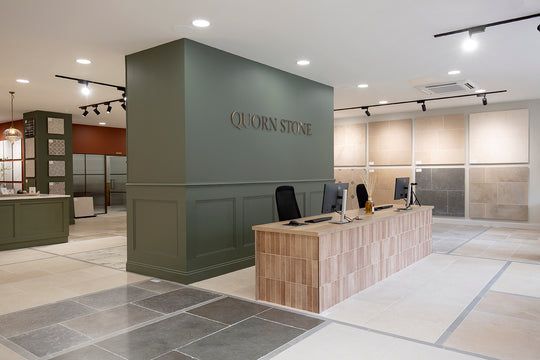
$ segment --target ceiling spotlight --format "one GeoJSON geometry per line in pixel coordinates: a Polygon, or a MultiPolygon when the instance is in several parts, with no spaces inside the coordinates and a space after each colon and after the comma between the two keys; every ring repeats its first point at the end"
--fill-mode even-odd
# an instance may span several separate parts
{"type": "Polygon", "coordinates": [[[384,100],[382,100],[378,102],[380,103],[378,104],[385,105],[383,104],[388,104],[388,101],[384,100]]]}
{"type": "Polygon", "coordinates": [[[297,61],[297,65],[302,66],[306,66],[310,64],[310,61],[306,59],[302,59],[297,61]]]}
{"type": "Polygon", "coordinates": [[[474,38],[473,40],[472,35],[469,35],[469,37],[465,39],[463,43],[462,44],[462,49],[466,52],[471,52],[477,49],[478,47],[478,43],[474,38]]]}
{"type": "Polygon", "coordinates": [[[112,109],[112,105],[111,107],[110,103],[106,103],[104,104],[108,106],[107,107],[106,111],[107,113],[111,113],[112,109]]]}
{"type": "Polygon", "coordinates": [[[121,106],[125,111],[126,109],[126,107],[125,102],[121,102],[121,106]]]}
{"type": "Polygon", "coordinates": [[[537,28],[537,29],[540,33],[540,23],[537,28]]]}
{"type": "Polygon", "coordinates": [[[83,83],[83,85],[81,89],[81,93],[86,96],[88,96],[90,93],[91,92],[88,86],[88,85],[87,81],[86,83],[83,83]]]}
{"type": "Polygon", "coordinates": [[[122,93],[122,99],[123,97],[124,101],[127,101],[127,97],[125,92],[122,93]]]}
{"type": "Polygon", "coordinates": [[[18,83],[27,84],[29,83],[29,80],[25,79],[16,79],[17,84],[18,83]]]}
{"type": "Polygon", "coordinates": [[[88,114],[89,113],[86,107],[82,108],[84,109],[84,112],[82,114],[83,117],[86,117],[88,114]]]}
{"type": "Polygon", "coordinates": [[[106,122],[99,122],[99,125],[103,126],[106,125],[106,122]]]}
{"type": "Polygon", "coordinates": [[[482,99],[482,102],[485,107],[488,103],[486,95],[484,95],[482,99]]]}
{"type": "Polygon", "coordinates": [[[75,61],[80,64],[87,65],[91,64],[91,60],[82,58],[80,58],[75,61]]]}
{"type": "Polygon", "coordinates": [[[356,86],[359,88],[368,88],[368,84],[362,83],[364,84],[360,84],[356,86]]]}
{"type": "Polygon", "coordinates": [[[366,108],[361,108],[365,110],[365,113],[368,117],[371,116],[371,112],[370,114],[369,109],[368,107],[364,107],[366,108]]]}
{"type": "Polygon", "coordinates": [[[419,104],[421,104],[421,108],[424,113],[427,109],[426,104],[425,106],[425,101],[418,101],[419,104]]]}
{"type": "Polygon", "coordinates": [[[93,110],[96,115],[100,115],[100,111],[98,110],[98,106],[96,105],[93,110]]]}
{"type": "Polygon", "coordinates": [[[452,71],[448,71],[448,75],[457,75],[461,73],[461,71],[459,70],[450,70],[452,71]]]}
{"type": "Polygon", "coordinates": [[[204,19],[196,19],[192,21],[192,25],[199,28],[205,28],[210,26],[210,22],[208,20],[204,19]]]}

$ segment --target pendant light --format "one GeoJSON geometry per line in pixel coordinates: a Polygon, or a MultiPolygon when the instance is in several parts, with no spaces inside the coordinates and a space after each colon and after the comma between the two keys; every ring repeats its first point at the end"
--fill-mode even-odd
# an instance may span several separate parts
{"type": "Polygon", "coordinates": [[[13,144],[15,142],[21,139],[22,137],[22,133],[18,129],[14,128],[14,115],[13,106],[14,96],[15,92],[11,91],[9,91],[11,98],[11,125],[9,129],[4,130],[3,135],[6,140],[13,144]]]}

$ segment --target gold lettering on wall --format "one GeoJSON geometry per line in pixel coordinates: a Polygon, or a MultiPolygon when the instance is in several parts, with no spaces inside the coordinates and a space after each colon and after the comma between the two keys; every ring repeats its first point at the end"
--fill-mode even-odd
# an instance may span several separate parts
{"type": "Polygon", "coordinates": [[[256,130],[304,136],[312,136],[312,125],[311,123],[285,119],[280,119],[263,115],[247,113],[237,111],[233,111],[230,115],[230,121],[233,126],[239,130],[248,129],[252,129],[256,130]]]}

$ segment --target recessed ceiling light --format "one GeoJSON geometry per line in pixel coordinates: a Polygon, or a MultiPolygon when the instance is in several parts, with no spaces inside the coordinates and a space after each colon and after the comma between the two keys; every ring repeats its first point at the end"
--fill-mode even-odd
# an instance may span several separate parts
{"type": "Polygon", "coordinates": [[[476,92],[474,93],[483,93],[487,91],[484,89],[478,89],[474,91],[476,92]]]}
{"type": "Polygon", "coordinates": [[[16,82],[24,84],[28,84],[29,82],[29,80],[25,79],[16,79],[16,82]]]}
{"type": "Polygon", "coordinates": [[[364,83],[362,84],[357,85],[358,88],[368,88],[369,85],[364,83]]]}
{"type": "Polygon", "coordinates": [[[461,73],[461,71],[459,70],[450,70],[452,71],[448,71],[448,75],[457,75],[461,73]]]}
{"type": "Polygon", "coordinates": [[[467,37],[462,44],[462,49],[467,52],[471,52],[477,49],[478,45],[478,42],[472,38],[471,37],[467,37]]]}
{"type": "Polygon", "coordinates": [[[388,103],[389,102],[385,100],[381,100],[380,102],[379,100],[379,104],[383,105],[388,103]]]}
{"type": "Polygon", "coordinates": [[[306,59],[302,59],[297,61],[297,65],[302,66],[306,66],[310,64],[310,61],[306,59]]]}
{"type": "Polygon", "coordinates": [[[205,28],[210,26],[210,22],[208,20],[204,19],[196,19],[192,21],[192,25],[199,28],[205,28]]]}
{"type": "Polygon", "coordinates": [[[85,65],[91,64],[91,60],[87,59],[80,58],[76,60],[77,63],[85,65]]]}
{"type": "Polygon", "coordinates": [[[106,122],[99,122],[99,125],[103,125],[102,126],[106,125],[106,122]]]}

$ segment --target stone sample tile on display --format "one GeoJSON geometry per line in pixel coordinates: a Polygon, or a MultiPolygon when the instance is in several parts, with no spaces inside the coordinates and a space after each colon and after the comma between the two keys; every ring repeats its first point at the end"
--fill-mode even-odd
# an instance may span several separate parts
{"type": "Polygon", "coordinates": [[[65,195],[65,182],[49,182],[49,194],[64,195],[65,195]]]}
{"type": "Polygon", "coordinates": [[[395,178],[408,177],[412,180],[412,168],[378,168],[373,171],[370,176],[373,174],[376,178],[375,188],[373,192],[373,200],[376,206],[386,204],[395,204],[404,205],[404,200],[394,200],[395,178]]]}
{"type": "Polygon", "coordinates": [[[25,158],[27,159],[31,159],[35,158],[35,138],[26,138],[25,141],[25,158]]]}
{"type": "Polygon", "coordinates": [[[471,114],[469,124],[469,158],[471,164],[499,164],[522,163],[528,163],[529,159],[529,112],[526,108],[520,110],[502,111],[471,114]]]}
{"type": "Polygon", "coordinates": [[[358,209],[359,205],[356,194],[356,186],[363,183],[362,178],[362,173],[365,173],[366,169],[362,168],[334,168],[334,178],[337,183],[348,183],[348,189],[347,210],[358,209]]]}
{"type": "Polygon", "coordinates": [[[48,154],[54,156],[64,156],[65,154],[65,142],[64,140],[54,139],[49,139],[48,142],[48,154]]]}
{"type": "Polygon", "coordinates": [[[48,134],[56,134],[63,135],[64,133],[64,119],[60,118],[48,118],[47,121],[47,126],[48,124],[47,130],[48,134]]]}
{"type": "Polygon", "coordinates": [[[48,175],[51,177],[64,177],[65,175],[65,161],[49,161],[48,164],[48,175]]]}
{"type": "Polygon", "coordinates": [[[369,155],[368,157],[369,165],[411,165],[412,159],[412,119],[406,119],[404,120],[388,121],[372,122],[368,124],[369,148],[369,155]]]}
{"type": "Polygon", "coordinates": [[[334,166],[366,166],[366,124],[344,124],[334,126],[334,166]]]}
{"type": "Polygon", "coordinates": [[[457,115],[449,115],[425,117],[415,119],[414,133],[415,135],[415,142],[414,147],[416,164],[432,165],[461,164],[465,164],[465,117],[462,113],[457,115]]]}
{"type": "Polygon", "coordinates": [[[417,184],[416,193],[419,200],[422,205],[430,205],[434,206],[433,215],[440,216],[450,216],[463,217],[465,213],[465,168],[423,168],[416,170],[416,180],[417,184]]]}
{"type": "Polygon", "coordinates": [[[469,214],[471,218],[505,220],[524,221],[528,221],[528,199],[529,177],[529,168],[525,167],[474,167],[469,170],[469,199],[470,203],[469,214]]]}

